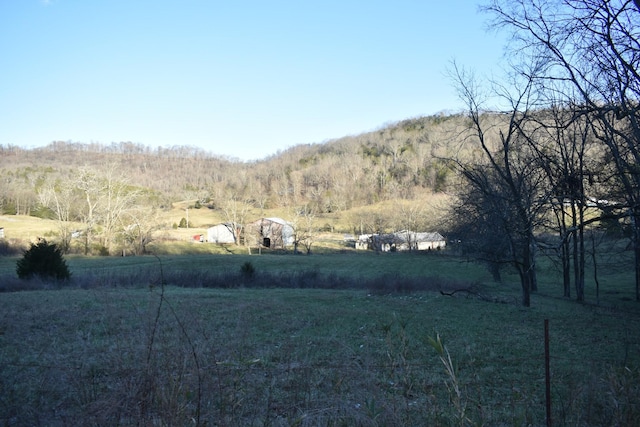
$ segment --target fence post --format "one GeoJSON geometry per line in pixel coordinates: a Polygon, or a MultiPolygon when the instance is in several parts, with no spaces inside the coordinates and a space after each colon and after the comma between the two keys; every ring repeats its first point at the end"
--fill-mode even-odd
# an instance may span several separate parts
{"type": "Polygon", "coordinates": [[[547,427],[552,427],[551,408],[551,394],[550,371],[550,361],[549,338],[549,320],[545,318],[544,323],[544,333],[545,355],[545,387],[546,401],[546,423],[547,427]]]}

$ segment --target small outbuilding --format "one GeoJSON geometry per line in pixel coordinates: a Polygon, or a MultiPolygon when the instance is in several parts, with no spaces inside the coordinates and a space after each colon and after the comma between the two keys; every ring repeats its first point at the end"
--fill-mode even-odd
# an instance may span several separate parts
{"type": "Polygon", "coordinates": [[[240,227],[236,224],[229,222],[218,224],[207,229],[207,242],[212,243],[223,244],[236,243],[236,236],[239,236],[240,227]]]}

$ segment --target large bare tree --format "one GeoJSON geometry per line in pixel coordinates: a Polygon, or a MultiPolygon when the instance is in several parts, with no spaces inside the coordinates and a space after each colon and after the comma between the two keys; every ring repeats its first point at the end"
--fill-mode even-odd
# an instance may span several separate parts
{"type": "Polygon", "coordinates": [[[535,71],[531,76],[537,91],[554,92],[554,99],[561,99],[588,118],[593,134],[607,150],[611,164],[615,166],[618,187],[623,190],[620,200],[614,200],[628,217],[631,225],[631,239],[635,262],[636,299],[640,302],[640,172],[638,167],[640,157],[640,8],[637,0],[494,0],[484,9],[493,15],[493,25],[510,30],[513,36],[510,51],[516,68],[536,64],[535,71]]]}
{"type": "Polygon", "coordinates": [[[300,245],[304,247],[307,255],[311,254],[311,249],[317,238],[317,228],[315,224],[316,215],[314,209],[309,205],[305,205],[296,208],[290,216],[291,220],[290,223],[293,229],[293,235],[294,253],[298,253],[300,245]]]}
{"type": "Polygon", "coordinates": [[[76,192],[71,182],[61,180],[56,182],[44,184],[38,193],[40,204],[51,210],[55,216],[59,234],[59,247],[64,254],[70,251],[73,229],[72,220],[74,219],[73,210],[76,204],[76,192]]]}
{"type": "Polygon", "coordinates": [[[487,111],[485,95],[481,86],[473,76],[456,66],[454,70],[454,75],[461,98],[467,105],[469,124],[466,140],[480,155],[474,160],[457,160],[460,171],[465,180],[466,188],[462,193],[466,213],[472,215],[468,218],[471,231],[481,233],[484,229],[485,235],[498,234],[501,238],[482,242],[483,253],[492,253],[492,262],[509,262],[519,274],[522,293],[522,304],[529,307],[531,292],[537,290],[536,261],[537,244],[535,234],[542,221],[549,196],[544,174],[537,161],[538,157],[530,142],[531,106],[537,104],[533,91],[532,79],[525,78],[512,85],[516,92],[500,87],[495,93],[509,104],[510,109],[505,113],[487,111]]]}

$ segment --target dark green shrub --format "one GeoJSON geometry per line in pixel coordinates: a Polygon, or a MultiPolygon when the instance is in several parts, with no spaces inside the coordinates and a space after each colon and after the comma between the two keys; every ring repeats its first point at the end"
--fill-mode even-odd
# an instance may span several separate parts
{"type": "Polygon", "coordinates": [[[254,276],[255,272],[255,269],[251,262],[247,261],[241,267],[241,272],[242,276],[246,279],[250,279],[254,276]]]}
{"type": "Polygon", "coordinates": [[[188,223],[186,219],[186,218],[182,217],[178,226],[180,228],[188,228],[188,223]]]}
{"type": "Polygon", "coordinates": [[[18,260],[16,269],[18,277],[22,279],[28,279],[34,276],[38,276],[42,278],[52,278],[58,280],[66,280],[70,278],[70,273],[67,266],[61,251],[56,244],[49,244],[43,238],[36,244],[32,243],[29,249],[25,251],[22,259],[18,260]]]}

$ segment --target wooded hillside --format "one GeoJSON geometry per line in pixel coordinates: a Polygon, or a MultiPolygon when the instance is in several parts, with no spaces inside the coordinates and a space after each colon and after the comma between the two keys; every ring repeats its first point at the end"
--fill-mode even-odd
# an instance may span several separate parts
{"type": "Polygon", "coordinates": [[[148,212],[170,208],[174,202],[189,200],[218,212],[220,218],[237,222],[250,209],[302,212],[318,216],[349,212],[357,217],[352,228],[340,230],[346,232],[356,231],[369,232],[393,228],[389,211],[373,217],[367,207],[389,205],[391,201],[406,213],[411,210],[411,226],[427,221],[410,202],[445,192],[454,171],[447,160],[460,143],[457,138],[464,121],[463,116],[445,115],[404,120],[367,133],[319,143],[298,145],[259,161],[246,162],[214,156],[199,148],[180,146],[165,148],[152,148],[128,142],[105,144],[55,141],[42,148],[26,149],[9,145],[0,145],[0,213],[37,216],[65,221],[78,221],[95,230],[99,222],[104,247],[111,248],[109,230],[132,225],[131,217],[150,217],[148,212]],[[113,206],[117,206],[121,213],[115,215],[113,206]]]}
{"type": "Polygon", "coordinates": [[[55,141],[45,147],[28,150],[13,146],[0,145],[0,174],[3,184],[0,195],[0,211],[6,213],[33,214],[40,205],[38,194],[44,186],[59,181],[72,180],[81,168],[89,169],[98,174],[108,165],[115,167],[119,175],[141,189],[153,190],[163,206],[177,200],[198,199],[219,205],[230,198],[246,200],[265,208],[271,208],[310,204],[319,213],[342,211],[396,198],[409,199],[426,192],[441,192],[445,190],[451,169],[443,159],[455,145],[456,130],[463,119],[459,116],[439,116],[412,119],[390,125],[372,132],[320,143],[299,145],[257,162],[245,163],[231,159],[213,156],[198,148],[180,146],[156,149],[128,142],[105,144],[55,141]]]}

